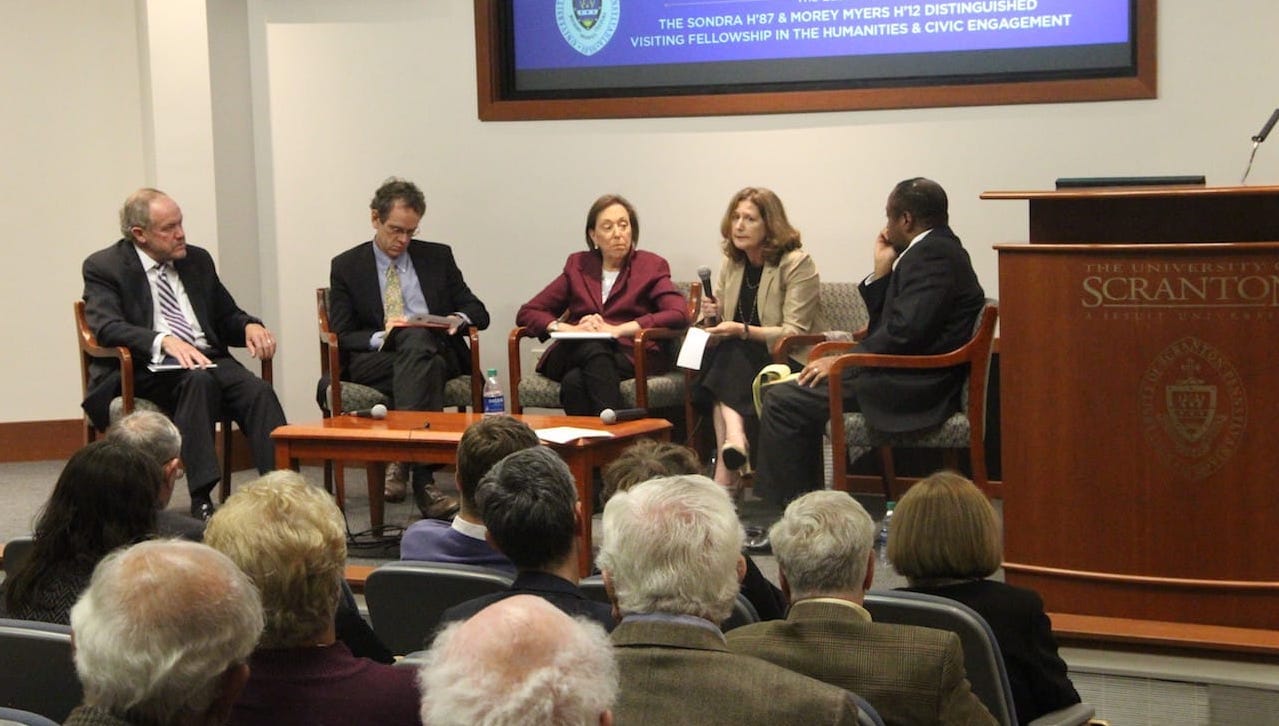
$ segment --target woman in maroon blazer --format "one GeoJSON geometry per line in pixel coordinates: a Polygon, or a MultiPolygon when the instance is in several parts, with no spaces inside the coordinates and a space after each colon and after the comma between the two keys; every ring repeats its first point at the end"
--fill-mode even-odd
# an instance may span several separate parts
{"type": "MultiPolygon", "coordinates": [[[[687,326],[684,298],[671,281],[668,263],[659,255],[635,249],[639,239],[639,221],[633,206],[621,196],[610,194],[598,198],[589,210],[585,227],[587,251],[570,254],[561,274],[518,311],[516,322],[543,340],[556,332],[604,333],[607,339],[556,340],[539,360],[538,371],[561,384],[560,401],[568,415],[597,415],[606,408],[622,408],[620,382],[634,376],[632,336],[643,328],[687,326]]],[[[647,371],[660,373],[670,367],[664,352],[654,343],[646,351],[647,371]]]]}

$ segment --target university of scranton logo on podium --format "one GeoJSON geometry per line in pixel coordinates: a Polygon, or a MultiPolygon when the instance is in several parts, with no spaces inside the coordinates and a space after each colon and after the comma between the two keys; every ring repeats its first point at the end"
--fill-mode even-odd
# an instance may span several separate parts
{"type": "Polygon", "coordinates": [[[1246,426],[1247,405],[1244,387],[1236,368],[1223,352],[1200,339],[1188,336],[1173,343],[1157,355],[1143,376],[1140,388],[1141,419],[1146,439],[1159,455],[1160,459],[1181,478],[1191,481],[1202,480],[1218,470],[1236,451],[1246,426]]]}
{"type": "Polygon", "coordinates": [[[605,47],[612,38],[618,26],[620,15],[620,0],[556,0],[556,19],[559,30],[567,42],[578,52],[586,56],[592,55],[605,47]]]}

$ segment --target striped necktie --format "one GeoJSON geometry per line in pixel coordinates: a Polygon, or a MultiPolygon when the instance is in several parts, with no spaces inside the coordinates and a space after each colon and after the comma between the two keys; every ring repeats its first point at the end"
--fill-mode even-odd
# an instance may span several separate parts
{"type": "Polygon", "coordinates": [[[405,311],[400,278],[396,264],[393,260],[387,269],[384,299],[384,308],[385,320],[403,318],[405,311]]]}
{"type": "Polygon", "coordinates": [[[167,263],[157,265],[157,286],[161,314],[168,325],[172,334],[187,343],[194,344],[196,337],[182,310],[178,297],[167,276],[167,271],[172,267],[167,263]]]}

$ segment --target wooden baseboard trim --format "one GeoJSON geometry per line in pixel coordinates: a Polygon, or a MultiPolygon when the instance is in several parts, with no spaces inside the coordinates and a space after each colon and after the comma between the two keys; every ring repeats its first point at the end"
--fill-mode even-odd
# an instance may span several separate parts
{"type": "MultiPolygon", "coordinates": [[[[37,461],[66,460],[83,445],[83,419],[73,419],[15,422],[0,423],[0,463],[11,463],[37,461]]],[[[232,434],[233,467],[237,471],[254,468],[247,441],[237,427],[232,434]]]]}
{"type": "Polygon", "coordinates": [[[64,460],[81,447],[83,442],[83,419],[73,419],[0,423],[0,463],[8,463],[53,460],[64,460]]]}
{"type": "MultiPolygon", "coordinates": [[[[849,475],[848,480],[851,493],[872,494],[883,494],[883,484],[878,475],[849,475]]],[[[909,477],[897,476],[896,481],[896,493],[899,497],[904,494],[909,487],[920,481],[922,477],[909,477]]],[[[1002,481],[993,480],[988,482],[985,492],[992,498],[1002,499],[1002,481]]]]}
{"type": "Polygon", "coordinates": [[[1279,631],[1200,624],[1095,616],[1067,613],[1048,613],[1059,644],[1084,647],[1138,647],[1145,653],[1153,649],[1171,653],[1191,651],[1201,654],[1215,654],[1272,659],[1279,654],[1279,631]]]}

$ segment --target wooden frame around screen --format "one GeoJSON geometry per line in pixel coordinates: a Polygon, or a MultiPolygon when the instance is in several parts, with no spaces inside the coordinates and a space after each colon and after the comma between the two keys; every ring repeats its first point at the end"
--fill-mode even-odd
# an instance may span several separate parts
{"type": "Polygon", "coordinates": [[[1013,104],[1144,99],[1156,97],[1156,0],[1137,0],[1137,74],[1132,77],[954,85],[938,85],[889,88],[632,97],[540,100],[511,100],[502,96],[501,73],[505,63],[495,0],[474,0],[476,43],[478,117],[483,121],[699,116],[1013,104]]]}

